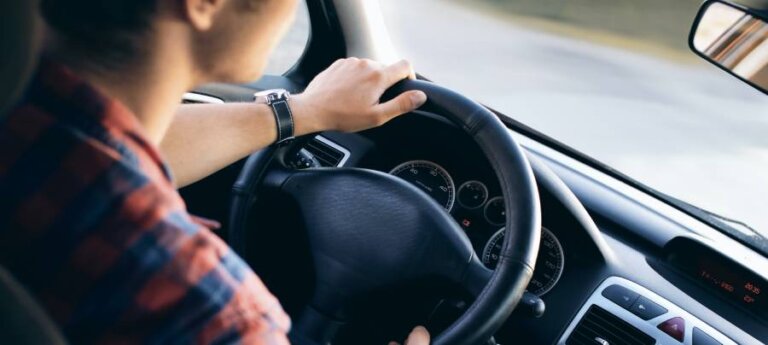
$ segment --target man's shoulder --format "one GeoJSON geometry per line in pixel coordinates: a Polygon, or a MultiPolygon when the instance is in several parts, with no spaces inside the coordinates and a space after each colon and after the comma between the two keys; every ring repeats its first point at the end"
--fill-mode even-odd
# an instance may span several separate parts
{"type": "Polygon", "coordinates": [[[44,237],[53,229],[66,229],[74,234],[110,229],[117,234],[124,229],[126,236],[154,227],[171,228],[193,231],[198,227],[186,214],[184,204],[169,182],[147,174],[141,154],[107,143],[95,133],[88,133],[79,127],[59,122],[54,117],[32,105],[19,108],[0,124],[0,195],[4,195],[0,203],[0,228],[5,229],[3,236],[10,243],[32,233],[44,237]]]}
{"type": "Polygon", "coordinates": [[[102,161],[115,162],[126,159],[114,140],[110,140],[110,135],[107,129],[97,122],[80,121],[68,119],[71,115],[52,112],[47,108],[32,102],[26,102],[19,105],[5,118],[0,119],[0,150],[3,154],[0,163],[0,175],[14,167],[24,164],[33,159],[54,163],[87,156],[94,164],[83,164],[77,168],[87,169],[102,161]]]}

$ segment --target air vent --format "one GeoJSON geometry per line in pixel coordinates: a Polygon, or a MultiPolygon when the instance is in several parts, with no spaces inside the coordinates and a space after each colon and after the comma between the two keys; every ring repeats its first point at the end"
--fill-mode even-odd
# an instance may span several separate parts
{"type": "Polygon", "coordinates": [[[349,151],[335,143],[321,136],[317,136],[309,141],[304,148],[313,155],[316,160],[324,167],[338,167],[343,165],[346,161],[350,154],[349,151]]]}
{"type": "Polygon", "coordinates": [[[182,104],[220,104],[225,102],[222,99],[202,94],[190,92],[184,94],[182,98],[182,104]]]}
{"type": "Polygon", "coordinates": [[[567,345],[615,345],[619,344],[624,345],[651,345],[655,344],[655,339],[646,334],[602,308],[596,305],[592,305],[583,317],[566,342],[567,345]]]}

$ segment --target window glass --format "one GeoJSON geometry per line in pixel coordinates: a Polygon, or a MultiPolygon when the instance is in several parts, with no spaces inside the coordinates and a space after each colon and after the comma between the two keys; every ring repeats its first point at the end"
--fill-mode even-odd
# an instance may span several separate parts
{"type": "Polygon", "coordinates": [[[309,38],[310,29],[309,20],[309,16],[305,1],[299,1],[294,23],[271,56],[265,71],[266,74],[275,75],[279,75],[285,73],[296,63],[303,53],[309,38]]]}

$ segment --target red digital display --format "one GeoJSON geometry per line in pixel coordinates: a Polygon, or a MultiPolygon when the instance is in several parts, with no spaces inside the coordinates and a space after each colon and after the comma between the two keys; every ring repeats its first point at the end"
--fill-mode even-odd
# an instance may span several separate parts
{"type": "Polygon", "coordinates": [[[735,303],[762,314],[768,309],[768,300],[766,300],[765,292],[766,286],[763,280],[740,267],[735,267],[708,257],[698,257],[688,268],[688,273],[692,275],[710,289],[716,290],[720,294],[735,303]]]}
{"type": "MultiPolygon", "coordinates": [[[[743,262],[738,262],[718,251],[695,240],[679,237],[669,242],[665,249],[667,253],[666,261],[678,271],[691,279],[710,292],[723,298],[733,305],[749,311],[760,318],[768,320],[768,279],[758,274],[743,262]]],[[[699,301],[712,308],[718,309],[722,304],[717,299],[698,297],[699,301]]]]}

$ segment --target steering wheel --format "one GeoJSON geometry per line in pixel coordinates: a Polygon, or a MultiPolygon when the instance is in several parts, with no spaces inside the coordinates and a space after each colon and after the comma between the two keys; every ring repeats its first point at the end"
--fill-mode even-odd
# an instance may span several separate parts
{"type": "Polygon", "coordinates": [[[247,227],[247,215],[258,190],[268,188],[284,193],[295,201],[305,221],[305,227],[316,274],[316,287],[310,302],[293,327],[290,336],[296,343],[327,344],[332,340],[345,314],[345,309],[371,292],[417,279],[441,277],[461,286],[475,297],[474,302],[457,321],[433,339],[435,345],[460,344],[477,344],[487,341],[502,325],[517,305],[532,275],[540,240],[540,204],[534,177],[525,155],[508,130],[494,114],[479,104],[445,88],[424,81],[406,80],[395,85],[385,94],[384,100],[407,90],[421,90],[427,94],[429,101],[420,109],[444,116],[457,125],[479,145],[498,177],[506,207],[506,232],[498,264],[493,272],[480,262],[467,236],[454,219],[425,193],[399,178],[377,171],[354,168],[320,168],[293,170],[282,167],[268,169],[273,158],[286,150],[272,147],[253,154],[248,160],[235,184],[230,217],[230,244],[242,254],[247,248],[245,241],[247,231],[258,231],[247,227]]]}

